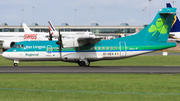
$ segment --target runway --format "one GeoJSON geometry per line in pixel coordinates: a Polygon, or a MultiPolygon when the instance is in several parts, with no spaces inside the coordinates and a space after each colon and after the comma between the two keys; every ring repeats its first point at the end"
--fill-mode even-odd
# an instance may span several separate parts
{"type": "Polygon", "coordinates": [[[16,67],[12,66],[1,66],[0,69],[0,73],[125,73],[142,74],[165,74],[180,73],[180,66],[110,66],[90,67],[80,67],[76,66],[74,67],[68,66],[64,67],[52,66],[53,67],[47,66],[20,66],[16,67]]]}

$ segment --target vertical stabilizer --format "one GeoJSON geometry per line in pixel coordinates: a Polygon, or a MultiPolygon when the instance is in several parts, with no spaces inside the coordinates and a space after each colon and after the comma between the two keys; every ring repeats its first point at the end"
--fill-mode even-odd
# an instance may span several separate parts
{"type": "Polygon", "coordinates": [[[134,35],[130,36],[128,36],[122,39],[126,40],[126,39],[134,41],[154,41],[163,42],[167,42],[167,40],[169,36],[169,32],[170,32],[173,21],[174,14],[176,13],[176,8],[164,8],[159,11],[154,19],[151,23],[138,33],[134,35]]]}
{"type": "Polygon", "coordinates": [[[50,21],[48,21],[49,25],[49,27],[48,25],[49,29],[52,34],[53,35],[58,33],[50,21]]]}
{"type": "Polygon", "coordinates": [[[32,32],[29,28],[25,23],[22,23],[23,29],[24,27],[24,32],[32,32]]]}

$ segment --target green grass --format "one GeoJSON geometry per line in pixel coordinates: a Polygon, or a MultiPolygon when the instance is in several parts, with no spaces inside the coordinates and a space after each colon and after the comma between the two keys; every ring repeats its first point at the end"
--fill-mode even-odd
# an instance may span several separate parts
{"type": "Polygon", "coordinates": [[[180,99],[180,74],[171,74],[167,75],[163,74],[0,74],[0,97],[0,101],[179,101],[180,99]],[[8,88],[23,89],[21,90],[15,90],[13,89],[9,90],[1,89],[2,88],[8,88]],[[59,90],[57,91],[39,91],[37,90],[59,90]],[[23,90],[24,89],[36,89],[37,91],[23,90]],[[122,93],[115,94],[111,92],[125,92],[127,93],[122,93]],[[68,91],[70,92],[57,92],[62,90],[68,91]],[[175,93],[179,95],[172,95],[169,93],[175,93]],[[91,91],[89,92],[80,92],[82,91],[91,91]],[[103,92],[110,92],[108,93],[101,93],[103,92]]]}
{"type": "MultiPolygon", "coordinates": [[[[124,59],[114,60],[105,60],[93,62],[92,61],[90,66],[180,66],[180,57],[179,55],[175,56],[171,55],[173,56],[138,56],[124,59]]],[[[58,61],[30,61],[28,62],[22,61],[21,60],[18,66],[78,66],[78,64],[77,63],[73,63],[58,61]]],[[[0,56],[0,66],[13,66],[13,62],[12,60],[8,60],[0,56]]]]}

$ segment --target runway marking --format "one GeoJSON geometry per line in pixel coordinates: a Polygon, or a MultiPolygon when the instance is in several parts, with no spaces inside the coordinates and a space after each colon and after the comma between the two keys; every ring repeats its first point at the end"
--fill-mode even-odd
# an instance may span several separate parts
{"type": "Polygon", "coordinates": [[[44,91],[58,92],[69,92],[84,93],[97,93],[112,94],[140,94],[155,95],[180,95],[180,93],[141,93],[127,92],[104,92],[90,91],[73,91],[59,90],[47,90],[33,89],[25,89],[11,88],[0,88],[2,90],[14,90],[29,91],[40,91],[44,92],[42,91],[46,92],[44,91]]]}

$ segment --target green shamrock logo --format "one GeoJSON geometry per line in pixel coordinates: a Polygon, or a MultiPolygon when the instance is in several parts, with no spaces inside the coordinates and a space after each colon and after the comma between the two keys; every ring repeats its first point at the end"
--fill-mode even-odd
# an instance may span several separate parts
{"type": "Polygon", "coordinates": [[[147,30],[151,33],[154,32],[152,35],[153,37],[158,30],[161,34],[166,34],[168,30],[168,25],[164,25],[165,19],[163,18],[159,18],[156,22],[156,27],[155,25],[151,25],[151,27],[147,30]]]}

